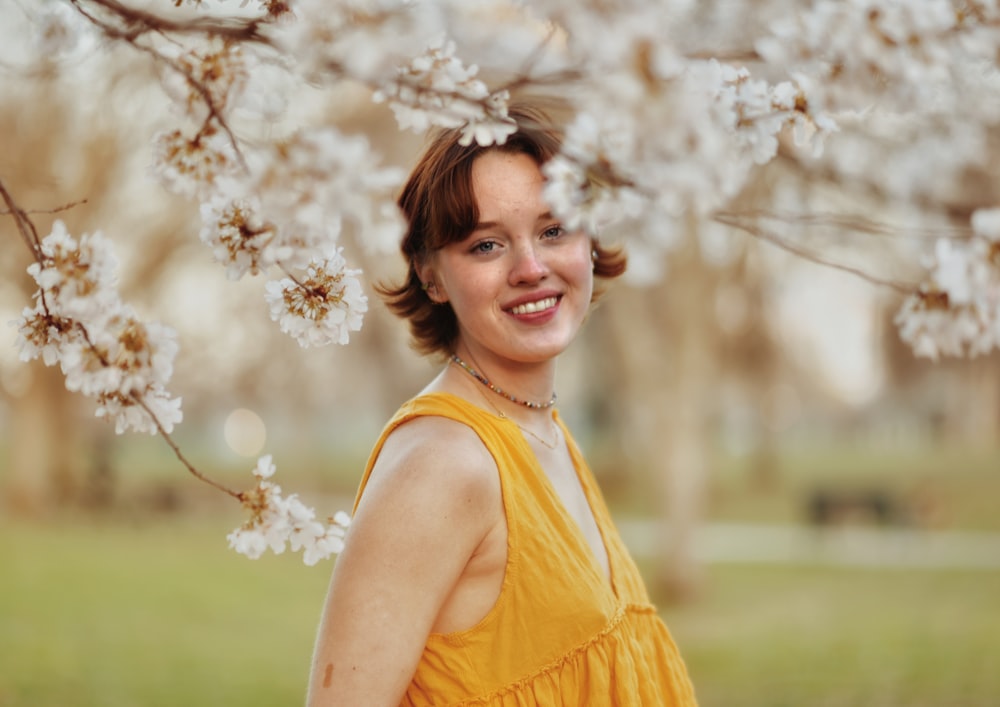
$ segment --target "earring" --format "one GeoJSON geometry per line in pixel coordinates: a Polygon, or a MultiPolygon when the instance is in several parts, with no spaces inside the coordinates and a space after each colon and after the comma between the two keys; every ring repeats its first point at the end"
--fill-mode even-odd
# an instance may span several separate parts
{"type": "Polygon", "coordinates": [[[591,257],[593,262],[596,262],[599,256],[599,255],[596,249],[593,249],[591,253],[591,257]]]}

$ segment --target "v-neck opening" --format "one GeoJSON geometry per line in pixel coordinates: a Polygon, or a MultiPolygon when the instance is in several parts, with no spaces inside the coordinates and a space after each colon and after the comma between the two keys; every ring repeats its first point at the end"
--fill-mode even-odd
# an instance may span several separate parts
{"type": "Polygon", "coordinates": [[[595,507],[595,499],[592,486],[584,480],[581,469],[582,458],[575,446],[570,444],[571,438],[557,411],[553,410],[553,418],[563,433],[564,443],[572,465],[575,477],[583,494],[590,515],[596,529],[607,560],[608,569],[606,575],[579,522],[572,515],[539,461],[537,455],[531,450],[536,464],[541,472],[545,482],[559,504],[559,510],[574,527],[587,552],[591,564],[604,585],[618,601],[615,567],[606,532],[605,524],[600,522],[595,507]]]}

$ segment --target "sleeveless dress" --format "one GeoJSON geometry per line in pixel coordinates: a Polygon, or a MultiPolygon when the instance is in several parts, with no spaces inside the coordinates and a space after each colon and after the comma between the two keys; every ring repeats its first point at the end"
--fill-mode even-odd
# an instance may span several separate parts
{"type": "Polygon", "coordinates": [[[498,466],[508,532],[506,569],[498,601],[476,626],[459,632],[430,635],[401,706],[418,707],[450,705],[504,707],[692,707],[697,705],[685,666],[668,631],[650,602],[638,571],[617,532],[591,472],[557,413],[552,412],[567,441],[571,457],[605,545],[610,567],[610,584],[574,519],[568,513],[515,422],[502,419],[451,394],[433,393],[409,400],[390,420],[373,450],[358,492],[359,500],[386,438],[396,427],[416,417],[431,415],[457,420],[477,433],[498,466]]]}

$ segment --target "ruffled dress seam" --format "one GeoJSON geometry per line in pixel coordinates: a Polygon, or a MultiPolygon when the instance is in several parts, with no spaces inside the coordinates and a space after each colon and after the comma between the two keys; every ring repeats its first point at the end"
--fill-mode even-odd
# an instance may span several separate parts
{"type": "Polygon", "coordinates": [[[626,603],[619,606],[614,615],[604,628],[584,642],[572,648],[555,660],[536,671],[516,681],[503,686],[487,694],[456,703],[453,707],[470,707],[474,705],[487,704],[496,699],[513,693],[515,694],[525,689],[540,678],[558,670],[574,660],[580,655],[587,652],[594,646],[602,642],[624,624],[627,614],[633,613],[644,614],[656,614],[654,605],[626,603]]]}

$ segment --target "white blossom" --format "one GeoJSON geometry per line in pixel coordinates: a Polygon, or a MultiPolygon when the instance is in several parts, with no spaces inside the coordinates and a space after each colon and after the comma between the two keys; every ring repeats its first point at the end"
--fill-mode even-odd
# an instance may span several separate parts
{"type": "Polygon", "coordinates": [[[384,84],[372,97],[377,102],[387,101],[394,113],[400,128],[422,133],[432,126],[448,128],[464,128],[460,144],[467,145],[474,141],[481,146],[504,143],[517,129],[516,123],[507,114],[508,92],[502,91],[491,94],[485,83],[477,78],[478,68],[474,65],[466,67],[455,54],[455,43],[441,39],[430,46],[426,52],[398,70],[396,77],[384,84]]]}
{"type": "Polygon", "coordinates": [[[66,62],[78,61],[95,49],[97,45],[97,34],[93,26],[75,9],[67,3],[60,2],[39,3],[41,9],[35,19],[35,26],[32,32],[38,59],[43,61],[60,60],[66,62]]]}
{"type": "Polygon", "coordinates": [[[979,236],[993,243],[1000,243],[1000,208],[991,208],[987,209],[980,209],[974,212],[971,218],[971,225],[975,233],[979,236]]]}
{"type": "Polygon", "coordinates": [[[154,137],[154,151],[152,173],[166,189],[181,196],[209,198],[215,191],[219,180],[232,176],[241,170],[232,144],[226,134],[213,123],[208,123],[194,137],[188,137],[180,130],[163,131],[154,137]]]}
{"type": "Polygon", "coordinates": [[[301,131],[277,143],[260,157],[260,164],[246,184],[247,194],[259,200],[259,213],[277,228],[274,259],[289,267],[299,268],[320,257],[336,243],[345,220],[352,224],[357,238],[369,251],[384,251],[397,246],[404,230],[404,221],[392,198],[405,176],[400,168],[376,166],[379,158],[362,135],[346,135],[331,127],[301,131]]]}
{"type": "Polygon", "coordinates": [[[202,229],[200,235],[202,242],[211,247],[216,261],[226,265],[227,276],[232,280],[237,280],[247,273],[254,275],[261,273],[277,261],[276,244],[277,234],[274,227],[263,222],[259,215],[259,201],[253,198],[231,200],[221,196],[216,196],[201,204],[202,229]]]}
{"type": "Polygon", "coordinates": [[[25,362],[41,358],[46,366],[52,366],[59,362],[60,351],[80,338],[80,333],[75,327],[73,321],[47,313],[41,298],[36,296],[35,307],[25,307],[20,318],[10,323],[18,329],[17,345],[20,360],[25,362]]]}
{"type": "Polygon", "coordinates": [[[269,478],[276,472],[276,466],[275,466],[271,455],[264,455],[258,459],[258,461],[253,473],[257,478],[261,480],[269,478]]]}
{"type": "Polygon", "coordinates": [[[796,144],[801,147],[812,145],[813,155],[820,155],[826,137],[837,130],[837,123],[828,115],[810,108],[806,88],[798,84],[801,78],[772,85],[765,81],[753,79],[747,69],[710,62],[713,68],[718,67],[718,99],[732,110],[734,121],[733,129],[744,148],[748,150],[755,164],[766,164],[777,154],[779,133],[788,125],[792,125],[796,144]]]}
{"type": "Polygon", "coordinates": [[[311,263],[304,278],[299,281],[289,278],[267,282],[265,297],[269,305],[271,318],[279,323],[281,330],[293,336],[302,347],[320,346],[332,343],[347,345],[350,331],[359,331],[367,308],[367,299],[357,278],[361,271],[348,269],[339,249],[330,253],[324,260],[311,263]]]}
{"type": "Polygon", "coordinates": [[[644,56],[639,62],[661,79],[677,72],[680,64],[672,39],[678,29],[672,25],[676,1],[665,0],[654,3],[643,0],[619,0],[613,3],[602,0],[539,0],[530,4],[531,10],[565,31],[568,52],[574,65],[582,65],[601,78],[607,69],[616,70],[635,62],[637,51],[644,56]]]}
{"type": "Polygon", "coordinates": [[[49,235],[41,241],[42,262],[32,263],[27,270],[38,286],[40,291],[46,293],[48,305],[63,316],[85,320],[99,319],[112,313],[117,309],[117,273],[118,263],[108,240],[99,232],[83,235],[78,241],[71,236],[61,220],[56,220],[49,235]]]}
{"type": "Polygon", "coordinates": [[[976,13],[961,14],[950,0],[820,0],[804,11],[786,15],[772,26],[773,34],[756,42],[757,51],[772,65],[794,65],[817,79],[817,89],[823,92],[828,103],[838,108],[861,108],[875,101],[889,101],[901,108],[932,102],[942,96],[953,95],[952,85],[956,77],[949,69],[957,52],[967,53],[962,37],[976,32],[976,13]]]}
{"type": "Polygon", "coordinates": [[[304,563],[310,566],[342,551],[345,533],[351,521],[347,513],[339,512],[325,524],[317,520],[315,511],[303,503],[295,494],[283,498],[281,487],[267,480],[276,472],[270,454],[260,458],[254,471],[258,483],[251,491],[241,493],[242,504],[251,512],[251,519],[227,536],[231,549],[252,559],[257,559],[269,548],[276,554],[282,554],[288,546],[293,552],[302,550],[304,563]]]}
{"type": "Polygon", "coordinates": [[[996,238],[1000,222],[1000,209],[976,211],[972,218],[973,238],[963,240],[938,239],[934,253],[927,263],[928,280],[919,291],[906,300],[896,318],[901,338],[912,346],[916,354],[935,359],[941,354],[952,356],[976,355],[985,354],[1000,346],[1000,239],[996,238]]]}
{"type": "Polygon", "coordinates": [[[174,426],[182,422],[181,398],[172,398],[160,385],[153,385],[145,390],[141,398],[143,405],[138,405],[134,400],[123,398],[119,394],[99,395],[96,416],[113,419],[116,425],[115,429],[117,434],[122,434],[127,431],[144,432],[154,435],[159,433],[161,427],[166,434],[172,433],[174,426]]]}
{"type": "Polygon", "coordinates": [[[216,41],[202,46],[189,47],[177,44],[167,44],[160,51],[161,55],[169,59],[171,63],[162,65],[161,83],[166,94],[172,98],[182,115],[188,116],[197,124],[203,124],[214,111],[223,116],[241,100],[246,88],[252,68],[247,52],[239,44],[216,41]]]}
{"type": "Polygon", "coordinates": [[[41,357],[46,365],[61,365],[67,389],[98,399],[97,416],[114,418],[119,433],[129,429],[156,433],[157,427],[144,405],[156,415],[162,427],[169,432],[181,418],[180,400],[171,398],[164,389],[173,372],[173,361],[177,352],[176,335],[173,330],[156,322],[144,323],[120,300],[117,290],[117,263],[108,240],[99,233],[85,234],[78,240],[70,235],[61,221],[56,221],[50,234],[40,242],[40,261],[28,266],[28,272],[39,286],[33,308],[26,308],[18,322],[20,357],[25,360],[41,357]]]}
{"type": "Polygon", "coordinates": [[[295,0],[291,5],[294,18],[276,25],[274,33],[279,48],[298,59],[302,71],[310,79],[321,80],[346,76],[373,85],[380,84],[392,76],[396,68],[423,51],[447,27],[441,2],[414,2],[410,0],[343,0],[333,3],[322,0],[295,0]]]}
{"type": "Polygon", "coordinates": [[[906,299],[895,319],[902,340],[910,344],[916,355],[936,360],[942,355],[954,356],[985,354],[998,344],[997,327],[979,309],[970,306],[950,307],[940,293],[922,292],[906,299]]]}

